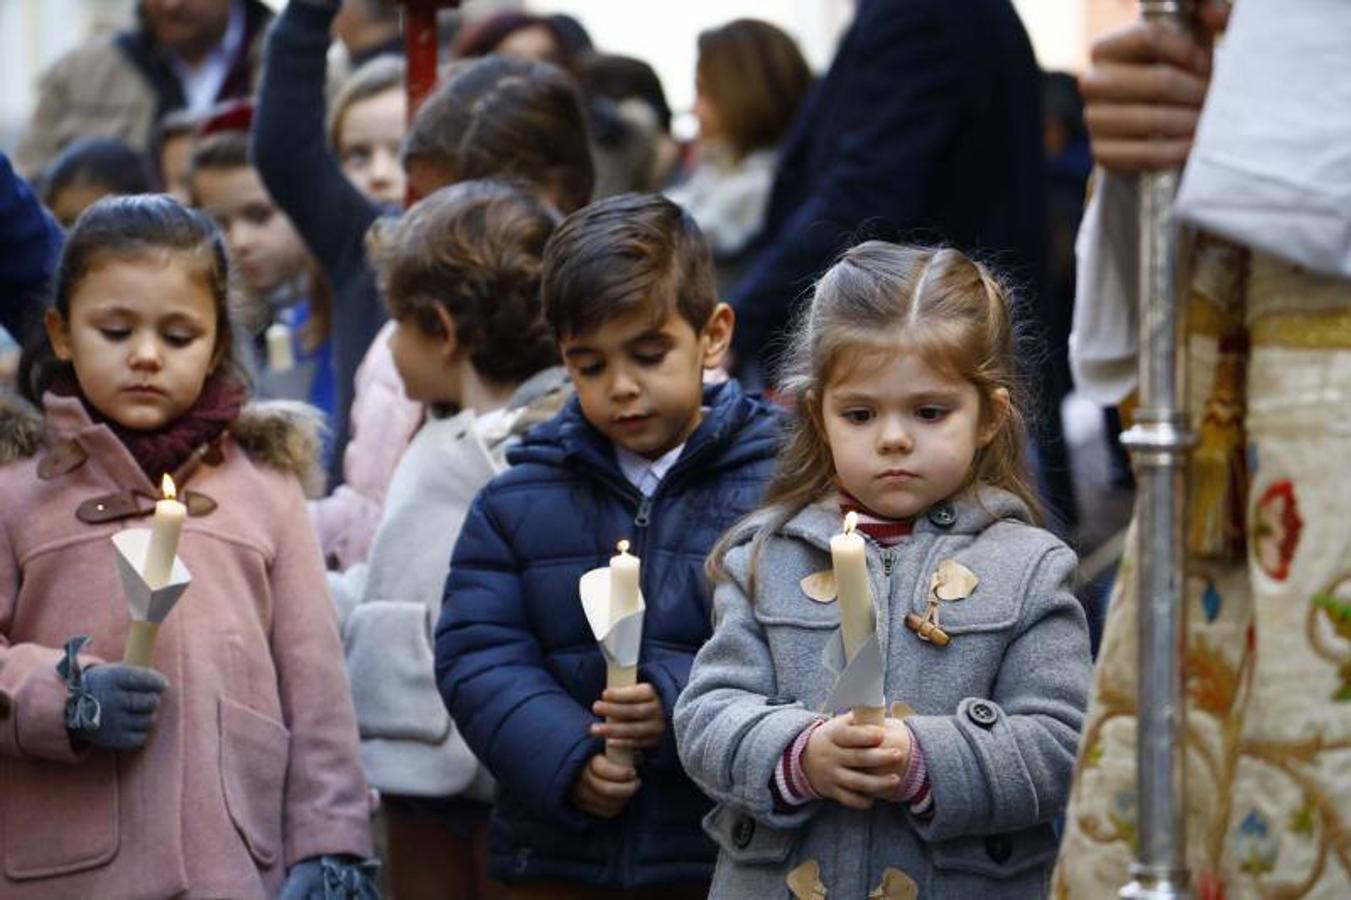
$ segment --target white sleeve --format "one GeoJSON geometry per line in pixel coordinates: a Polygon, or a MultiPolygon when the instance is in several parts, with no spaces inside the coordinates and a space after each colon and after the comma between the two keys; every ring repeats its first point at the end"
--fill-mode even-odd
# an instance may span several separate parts
{"type": "Polygon", "coordinates": [[[1070,358],[1076,389],[1094,402],[1108,406],[1118,403],[1135,388],[1137,377],[1138,327],[1136,312],[1139,236],[1137,179],[1098,170],[1095,175],[1096,187],[1085,210],[1076,241],[1077,266],[1073,324],[1069,340],[1070,358]]]}

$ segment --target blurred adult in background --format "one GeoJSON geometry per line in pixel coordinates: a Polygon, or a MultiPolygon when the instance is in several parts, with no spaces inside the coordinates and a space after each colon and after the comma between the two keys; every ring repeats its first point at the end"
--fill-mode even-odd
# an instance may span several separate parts
{"type": "MultiPolygon", "coordinates": [[[[622,148],[627,138],[632,143],[630,170],[611,171],[610,176],[622,178],[624,183],[606,187],[610,194],[621,190],[654,191],[670,182],[681,150],[671,134],[672,113],[659,77],[649,64],[634,57],[605,53],[590,53],[579,57],[576,74],[584,94],[598,111],[613,111],[622,126],[616,135],[616,144],[622,148]],[[628,132],[638,133],[642,140],[628,138],[628,132]]],[[[592,119],[598,128],[606,119],[593,112],[592,119]]],[[[601,140],[602,150],[607,145],[601,140]]]]}
{"type": "Polygon", "coordinates": [[[729,290],[744,265],[747,245],[763,226],[776,171],[779,146],[812,82],[811,72],[795,41],[779,28],[760,20],[740,19],[699,34],[694,113],[700,123],[696,162],[687,180],[667,193],[692,215],[709,241],[714,254],[720,290],[729,290]]]}
{"type": "MultiPolygon", "coordinates": [[[[612,86],[611,75],[617,72],[612,60],[628,57],[589,58],[573,30],[555,17],[545,17],[507,10],[465,25],[457,36],[452,51],[456,59],[498,54],[552,63],[571,75],[583,88],[595,174],[594,199],[634,191],[650,191],[658,187],[660,158],[674,155],[662,147],[663,130],[649,116],[647,107],[624,103],[603,92],[593,93],[587,89],[588,73],[593,84],[612,86]],[[609,69],[603,75],[596,69],[609,69]]],[[[650,85],[644,89],[634,89],[633,96],[648,100],[659,119],[665,102],[664,94],[658,103],[652,103],[650,85]]],[[[633,66],[629,66],[622,79],[632,86],[633,66]]]]}
{"type": "Polygon", "coordinates": [[[208,111],[218,100],[247,96],[251,91],[257,60],[256,47],[272,14],[260,0],[140,0],[135,26],[109,37],[95,37],[59,58],[40,78],[35,111],[14,155],[17,168],[30,178],[45,169],[64,146],[78,137],[99,136],[119,138],[141,152],[150,146],[158,123],[166,113],[184,107],[200,114],[208,111]]]}
{"type": "Polygon", "coordinates": [[[802,109],[786,140],[756,258],[730,299],[738,315],[733,347],[742,367],[769,365],[775,339],[783,332],[798,298],[843,247],[865,235],[922,242],[942,241],[978,255],[1028,289],[1040,286],[1044,212],[1039,73],[1029,40],[1009,0],[907,0],[859,0],[855,21],[844,35],[833,64],[802,109]]]}
{"type": "Polygon", "coordinates": [[[41,185],[43,202],[64,228],[69,229],[83,210],[104,196],[147,193],[152,189],[151,175],[144,155],[117,138],[81,138],[66,146],[44,174],[41,185]]]}
{"type": "Polygon", "coordinates": [[[380,55],[403,55],[404,49],[401,27],[401,7],[381,0],[344,0],[332,24],[332,35],[342,43],[346,51],[350,68],[353,71],[380,55]]]}

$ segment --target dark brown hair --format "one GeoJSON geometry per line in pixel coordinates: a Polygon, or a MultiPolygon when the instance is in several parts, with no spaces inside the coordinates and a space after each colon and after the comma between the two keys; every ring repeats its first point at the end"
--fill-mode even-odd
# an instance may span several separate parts
{"type": "Polygon", "coordinates": [[[698,39],[699,54],[696,70],[699,88],[715,105],[728,140],[738,159],[758,149],[775,146],[783,137],[812,81],[812,73],[794,40],[782,30],[766,22],[753,19],[738,19],[720,27],[703,32],[698,39]]]}
{"type": "Polygon", "coordinates": [[[558,361],[557,349],[544,322],[540,301],[541,256],[558,220],[558,214],[531,193],[501,182],[479,180],[458,183],[438,190],[419,202],[398,219],[377,222],[367,240],[391,314],[397,319],[411,318],[429,335],[443,332],[432,305],[442,305],[454,319],[457,341],[470,348],[470,359],[477,372],[497,383],[516,384],[558,361]]]}
{"type": "Polygon", "coordinates": [[[658,194],[623,194],[606,198],[568,216],[548,244],[544,253],[543,294],[545,316],[556,338],[563,339],[590,332],[604,322],[636,309],[646,309],[658,320],[674,309],[698,332],[705,328],[717,302],[709,245],[693,220],[680,206],[658,194]]]}
{"type": "MultiPolygon", "coordinates": [[[[190,155],[187,180],[193,203],[200,205],[200,198],[196,196],[195,175],[202,170],[229,170],[252,167],[249,157],[249,133],[244,131],[226,130],[211,133],[195,140],[190,155]]],[[[306,352],[314,352],[328,336],[331,328],[333,300],[333,287],[317,263],[307,251],[305,270],[309,317],[300,332],[301,343],[306,352]]],[[[254,323],[245,322],[249,317],[241,307],[239,318],[246,327],[254,323]]],[[[285,215],[284,211],[277,207],[274,215],[285,215]]]]}
{"type": "MultiPolygon", "coordinates": [[[[71,297],[89,274],[108,261],[162,261],[170,258],[190,264],[211,295],[216,309],[216,358],[227,364],[231,357],[231,333],[229,315],[231,287],[228,259],[222,235],[209,218],[166,195],[106,196],[85,209],[66,236],[53,281],[53,309],[69,323],[71,297]]],[[[68,371],[71,364],[58,360],[44,329],[38,329],[24,352],[19,369],[19,389],[33,403],[38,403],[62,371],[68,371]]]]}
{"type": "Polygon", "coordinates": [[[715,579],[724,578],[723,559],[730,548],[752,533],[752,570],[765,541],[794,515],[835,488],[835,470],[819,409],[825,390],[853,366],[875,353],[915,352],[936,370],[973,384],[981,400],[981,425],[994,427],[992,439],[975,453],[965,487],[978,483],[1003,488],[1023,500],[1038,521],[1041,513],[1024,451],[1023,387],[1018,374],[1009,293],[987,268],[955,249],[914,247],[869,240],[850,249],[818,280],[812,301],[800,313],[785,356],[781,387],[794,401],[794,414],[763,507],[723,536],[709,557],[709,574],[715,579]],[[1008,398],[1006,405],[996,399],[1002,389],[1008,398]]]}
{"type": "Polygon", "coordinates": [[[450,77],[419,109],[405,139],[403,154],[405,165],[417,157],[447,168],[455,181],[492,177],[522,180],[546,192],[563,212],[570,212],[589,203],[595,179],[581,97],[573,81],[560,69],[549,64],[491,55],[456,68],[450,77]]]}
{"type": "Polygon", "coordinates": [[[461,59],[485,56],[496,52],[500,44],[517,31],[529,28],[541,28],[548,32],[556,50],[547,58],[549,62],[568,70],[573,69],[574,61],[572,45],[561,32],[559,25],[550,18],[510,10],[489,15],[462,28],[453,42],[452,57],[461,59]]]}

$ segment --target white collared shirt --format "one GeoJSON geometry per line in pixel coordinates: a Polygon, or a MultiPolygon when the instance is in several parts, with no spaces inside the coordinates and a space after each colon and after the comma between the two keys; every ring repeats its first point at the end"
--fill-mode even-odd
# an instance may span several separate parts
{"type": "Polygon", "coordinates": [[[617,462],[625,478],[645,497],[652,497],[661,481],[680,457],[684,444],[679,445],[655,460],[650,460],[615,444],[614,448],[617,462]]]}
{"type": "Polygon", "coordinates": [[[194,115],[208,112],[213,106],[235,58],[243,42],[246,16],[242,0],[232,0],[228,25],[221,41],[194,67],[189,65],[172,52],[168,53],[169,62],[183,89],[187,109],[194,115]]]}

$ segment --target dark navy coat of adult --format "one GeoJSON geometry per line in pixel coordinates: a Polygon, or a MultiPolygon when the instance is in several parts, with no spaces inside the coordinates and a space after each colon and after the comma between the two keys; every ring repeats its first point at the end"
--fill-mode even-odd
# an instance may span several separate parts
{"type": "Polygon", "coordinates": [[[1044,227],[1042,127],[1039,72],[1029,39],[1009,0],[860,0],[855,20],[844,36],[832,65],[800,109],[784,145],[758,254],[730,300],[738,315],[733,347],[741,358],[769,360],[799,298],[844,248],[866,237],[930,244],[940,241],[979,255],[1035,294],[1042,278],[1044,227]]]}
{"type": "Polygon", "coordinates": [[[645,500],[620,472],[610,442],[585,420],[575,397],[559,415],[530,432],[507,456],[513,467],[493,480],[475,500],[454,551],[436,638],[436,673],[443,699],[468,743],[498,780],[499,790],[491,828],[493,874],[507,880],[563,880],[622,887],[709,879],[716,851],[698,824],[712,805],[683,773],[676,755],[669,719],[697,651],[711,633],[711,595],[703,569],[705,557],[723,531],[758,504],[772,471],[779,433],[778,415],[730,382],[704,390],[705,417],[652,497],[645,500]],[[629,539],[641,561],[641,587],[646,604],[639,678],[654,685],[669,720],[661,747],[648,751],[638,770],[643,786],[618,820],[604,820],[584,813],[569,802],[570,789],[590,757],[604,748],[587,730],[596,719],[589,710],[605,685],[605,665],[580,604],[577,582],[586,571],[607,564],[620,539],[629,539]]]}

